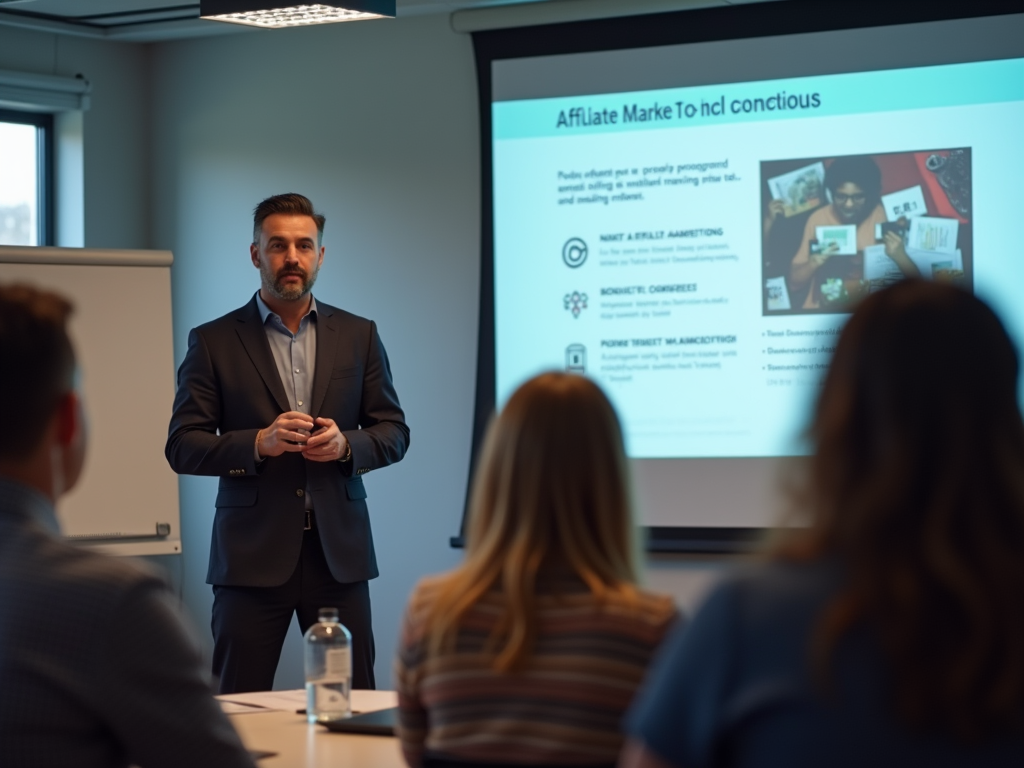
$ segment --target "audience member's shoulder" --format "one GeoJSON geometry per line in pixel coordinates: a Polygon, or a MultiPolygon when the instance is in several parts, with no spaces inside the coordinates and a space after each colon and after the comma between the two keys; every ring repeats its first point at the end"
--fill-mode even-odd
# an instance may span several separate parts
{"type": "Polygon", "coordinates": [[[638,614],[642,620],[652,624],[664,625],[674,620],[678,612],[674,599],[668,595],[643,589],[637,589],[638,605],[638,614]]]}
{"type": "Polygon", "coordinates": [[[44,579],[55,586],[83,599],[94,599],[106,602],[117,602],[127,593],[137,589],[165,588],[165,581],[152,569],[139,561],[101,554],[57,540],[50,540],[44,544],[40,560],[45,569],[44,579]]]}
{"type": "Polygon", "coordinates": [[[451,577],[451,573],[440,573],[425,576],[419,579],[413,588],[410,598],[410,603],[414,603],[422,601],[429,601],[433,599],[439,590],[451,577]]]}
{"type": "Polygon", "coordinates": [[[794,611],[813,610],[831,596],[841,583],[842,569],[836,561],[827,558],[802,561],[779,559],[766,560],[737,567],[724,575],[711,590],[708,600],[731,605],[733,611],[750,619],[762,618],[770,622],[781,616],[792,615],[794,611]]]}
{"type": "Polygon", "coordinates": [[[597,598],[597,607],[604,616],[612,618],[619,630],[624,630],[639,637],[646,637],[649,642],[658,643],[679,616],[674,600],[670,596],[638,588],[629,592],[619,592],[603,598],[597,598]]]}
{"type": "Polygon", "coordinates": [[[51,636],[59,643],[59,634],[52,625],[55,621],[64,626],[78,626],[83,637],[92,636],[92,630],[112,625],[141,603],[168,591],[163,580],[145,566],[125,559],[99,554],[74,546],[40,530],[22,529],[17,540],[18,549],[2,548],[5,557],[0,569],[0,621],[10,621],[9,627],[21,636],[30,631],[39,636],[51,636]],[[45,627],[51,627],[55,633],[48,633],[45,627]]]}
{"type": "Polygon", "coordinates": [[[414,623],[419,623],[430,609],[437,596],[438,592],[450,577],[450,574],[436,574],[423,577],[416,583],[409,597],[407,608],[407,621],[414,623]]]}
{"type": "Polygon", "coordinates": [[[719,582],[722,588],[743,592],[754,592],[760,594],[799,592],[814,584],[832,584],[839,580],[841,572],[838,561],[830,558],[802,559],[774,558],[767,558],[741,565],[727,572],[719,582]]]}

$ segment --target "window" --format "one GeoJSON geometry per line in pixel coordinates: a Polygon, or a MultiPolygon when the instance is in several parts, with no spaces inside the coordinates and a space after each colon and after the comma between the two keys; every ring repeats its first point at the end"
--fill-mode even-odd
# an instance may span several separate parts
{"type": "Polygon", "coordinates": [[[53,119],[51,115],[0,110],[0,245],[20,245],[24,246],[47,245],[52,243],[53,206],[52,201],[52,136],[53,119]]]}

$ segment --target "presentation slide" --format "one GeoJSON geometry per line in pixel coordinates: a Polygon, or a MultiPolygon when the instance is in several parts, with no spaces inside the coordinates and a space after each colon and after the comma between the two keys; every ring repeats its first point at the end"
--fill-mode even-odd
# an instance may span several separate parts
{"type": "MultiPolygon", "coordinates": [[[[707,460],[768,460],[807,454],[804,431],[838,335],[852,307],[866,295],[907,276],[950,281],[991,300],[1018,341],[1024,337],[1024,259],[1016,227],[1024,197],[1020,126],[1024,126],[1024,57],[611,92],[502,99],[498,71],[492,112],[496,403],[500,406],[521,381],[542,370],[565,369],[590,376],[606,390],[623,420],[629,457],[640,462],[639,477],[707,468],[707,460]]],[[[663,504],[648,492],[643,511],[647,525],[758,526],[770,523],[765,489],[761,478],[743,507],[693,508],[680,517],[681,493],[663,490],[663,504]]],[[[550,57],[540,66],[557,72],[559,57],[550,57]]],[[[719,472],[714,482],[728,484],[731,472],[719,472]]],[[[513,60],[500,66],[530,66],[513,60]]]]}

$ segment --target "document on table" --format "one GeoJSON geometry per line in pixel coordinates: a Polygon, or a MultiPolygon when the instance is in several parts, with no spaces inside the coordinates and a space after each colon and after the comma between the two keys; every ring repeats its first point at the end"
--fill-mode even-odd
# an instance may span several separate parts
{"type": "Polygon", "coordinates": [[[393,708],[399,705],[396,690],[366,690],[358,689],[352,691],[353,714],[393,708]]]}
{"type": "Polygon", "coordinates": [[[225,694],[215,697],[220,701],[223,711],[228,714],[252,713],[263,711],[282,711],[295,712],[306,707],[306,692],[303,688],[294,690],[251,692],[247,693],[225,694]]]}
{"type": "MultiPolygon", "coordinates": [[[[943,276],[954,278],[958,272],[962,277],[963,269],[962,250],[956,249],[952,254],[941,252],[924,250],[907,247],[906,252],[908,257],[917,267],[923,278],[930,279],[943,276]]],[[[901,280],[904,276],[898,266],[885,252],[885,245],[878,244],[864,248],[864,279],[878,284],[872,289],[901,280]]]]}
{"type": "Polygon", "coordinates": [[[908,251],[912,248],[923,251],[932,251],[953,255],[957,248],[957,240],[959,223],[957,219],[937,217],[922,217],[911,217],[906,243],[908,251]]]}
{"type": "MultiPolygon", "coordinates": [[[[227,714],[238,714],[274,711],[298,712],[305,709],[307,701],[305,689],[225,694],[217,696],[223,711],[227,714]]],[[[353,714],[397,707],[397,693],[392,690],[360,690],[352,690],[352,702],[353,714]]]]}

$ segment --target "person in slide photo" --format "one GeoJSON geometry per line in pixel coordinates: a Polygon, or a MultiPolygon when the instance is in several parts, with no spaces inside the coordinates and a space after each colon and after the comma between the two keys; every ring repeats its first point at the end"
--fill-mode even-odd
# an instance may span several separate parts
{"type": "Polygon", "coordinates": [[[809,428],[815,450],[794,505],[807,524],[787,527],[765,561],[730,576],[714,588],[686,630],[668,639],[625,723],[630,738],[620,768],[787,766],[976,768],[1024,766],[1024,425],[1019,408],[1019,360],[997,315],[976,297],[948,284],[907,279],[868,297],[857,308],[842,332],[809,428]]]}
{"type": "MultiPolygon", "coordinates": [[[[9,429],[0,434],[0,766],[7,768],[67,767],[82,768],[127,768],[254,768],[254,764],[213,695],[195,637],[182,625],[180,605],[163,581],[140,564],[73,546],[62,538],[54,505],[77,486],[87,456],[87,432],[74,353],[66,328],[73,308],[63,297],[24,285],[1,285],[0,290],[0,358],[6,362],[0,381],[0,410],[9,429]]],[[[126,503],[115,488],[111,489],[111,503],[126,503]]]]}
{"type": "MultiPolygon", "coordinates": [[[[843,280],[851,292],[856,291],[863,275],[863,249],[876,244],[875,225],[888,221],[881,201],[882,178],[878,163],[869,156],[848,156],[834,159],[825,170],[825,185],[831,197],[831,203],[816,210],[808,218],[800,245],[792,260],[789,275],[789,286],[791,297],[804,297],[802,308],[813,309],[821,307],[823,302],[821,288],[826,279],[835,278],[843,280]],[[838,257],[835,244],[819,244],[816,237],[817,227],[852,226],[856,228],[856,256],[838,257]]],[[[906,277],[920,277],[919,271],[907,254],[903,239],[894,233],[887,233],[884,241],[886,253],[906,277]]]]}
{"type": "Polygon", "coordinates": [[[634,523],[631,512],[629,481],[620,425],[612,406],[597,385],[580,375],[547,372],[521,385],[489,428],[473,486],[468,520],[466,558],[454,571],[419,582],[408,604],[395,669],[400,714],[398,732],[404,756],[411,766],[489,766],[494,765],[613,766],[623,742],[619,724],[654,652],[677,615],[671,599],[638,589],[634,523]]]}

